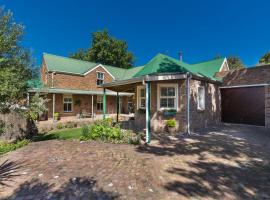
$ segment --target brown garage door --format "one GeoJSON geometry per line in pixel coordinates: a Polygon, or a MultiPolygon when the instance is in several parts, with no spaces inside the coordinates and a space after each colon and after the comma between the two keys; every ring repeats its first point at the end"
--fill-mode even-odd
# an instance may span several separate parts
{"type": "Polygon", "coordinates": [[[255,125],[259,125],[264,126],[265,124],[265,92],[264,87],[246,87],[244,88],[227,88],[221,89],[222,111],[222,121],[229,123],[235,123],[255,125]]]}

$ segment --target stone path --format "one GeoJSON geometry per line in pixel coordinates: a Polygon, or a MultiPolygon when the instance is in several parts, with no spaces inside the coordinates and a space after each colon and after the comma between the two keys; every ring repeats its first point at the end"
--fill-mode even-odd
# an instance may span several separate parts
{"type": "Polygon", "coordinates": [[[212,131],[207,131],[203,134],[196,134],[189,137],[179,136],[178,138],[160,137],[149,146],[139,146],[108,144],[95,142],[63,141],[53,140],[33,143],[14,152],[10,152],[0,158],[0,199],[270,199],[270,135],[258,127],[224,126],[212,131]]]}

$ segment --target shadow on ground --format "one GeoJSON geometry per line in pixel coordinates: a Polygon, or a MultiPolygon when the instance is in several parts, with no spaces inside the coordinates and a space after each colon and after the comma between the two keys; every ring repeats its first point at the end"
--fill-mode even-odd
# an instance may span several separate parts
{"type": "Polygon", "coordinates": [[[263,130],[257,129],[252,130],[239,127],[232,128],[225,126],[221,129],[207,132],[190,136],[180,136],[175,140],[164,140],[163,136],[157,145],[141,146],[136,150],[141,153],[153,154],[160,157],[163,161],[169,163],[173,159],[173,164],[169,165],[164,169],[167,177],[173,177],[166,180],[163,186],[166,190],[174,192],[186,198],[225,198],[248,199],[270,199],[270,164],[269,136],[263,130]],[[266,146],[268,143],[268,149],[266,146]]]}
{"type": "Polygon", "coordinates": [[[120,196],[117,193],[105,191],[97,186],[97,181],[92,178],[82,178],[78,177],[69,180],[66,184],[62,185],[59,189],[55,190],[55,184],[51,183],[51,184],[41,182],[36,179],[29,182],[26,182],[20,185],[19,188],[14,191],[13,195],[6,199],[28,199],[32,200],[37,199],[98,199],[107,200],[116,199],[120,196]]]}
{"type": "Polygon", "coordinates": [[[22,175],[19,172],[20,169],[24,167],[25,166],[21,163],[11,161],[7,160],[5,160],[0,166],[0,186],[9,186],[9,185],[12,181],[14,177],[22,175]]]}

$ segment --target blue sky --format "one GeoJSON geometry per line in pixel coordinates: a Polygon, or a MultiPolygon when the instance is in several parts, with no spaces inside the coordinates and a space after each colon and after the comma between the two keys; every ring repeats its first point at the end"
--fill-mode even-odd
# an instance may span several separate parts
{"type": "Polygon", "coordinates": [[[270,50],[270,17],[269,12],[270,0],[259,0],[255,1],[245,0],[188,0],[184,1],[178,0],[157,1],[143,0],[129,1],[125,0],[121,1],[116,0],[106,1],[98,0],[94,1],[86,0],[48,0],[44,1],[30,0],[21,1],[15,0],[3,0],[1,4],[14,12],[15,21],[25,24],[25,36],[22,44],[31,50],[38,66],[43,52],[66,56],[80,48],[87,48],[90,44],[91,33],[98,30],[108,29],[111,35],[117,38],[126,40],[129,46],[129,50],[133,52],[136,58],[135,65],[140,65],[144,64],[155,55],[160,52],[177,58],[179,50],[183,51],[183,58],[185,62],[192,63],[214,58],[218,54],[224,56],[239,55],[247,66],[254,65],[263,54],[270,50]]]}

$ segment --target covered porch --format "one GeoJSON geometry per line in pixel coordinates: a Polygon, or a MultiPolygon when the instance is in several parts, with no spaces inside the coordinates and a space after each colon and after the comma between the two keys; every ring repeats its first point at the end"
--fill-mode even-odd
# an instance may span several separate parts
{"type": "MultiPolygon", "coordinates": [[[[49,122],[53,122],[56,117],[56,112],[58,120],[67,121],[78,119],[83,120],[96,118],[103,117],[103,91],[101,90],[94,91],[86,90],[62,89],[58,88],[44,88],[42,89],[33,89],[29,91],[29,99],[34,93],[38,93],[48,99],[47,105],[48,111],[44,115],[40,116],[40,121],[46,120],[49,122]]],[[[118,94],[120,101],[118,105],[120,114],[125,114],[130,113],[128,106],[132,98],[133,93],[117,93],[106,89],[107,98],[106,105],[108,115],[116,114],[117,107],[116,100],[118,94]]]]}

